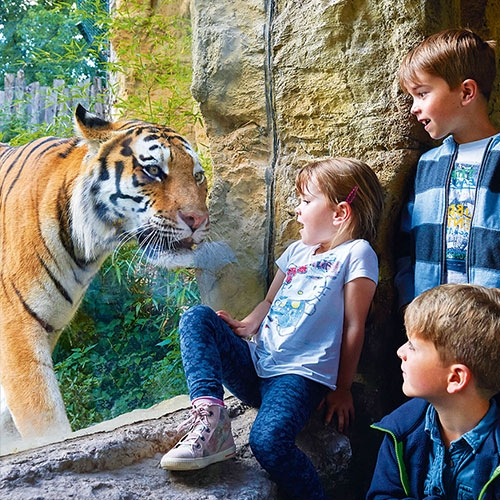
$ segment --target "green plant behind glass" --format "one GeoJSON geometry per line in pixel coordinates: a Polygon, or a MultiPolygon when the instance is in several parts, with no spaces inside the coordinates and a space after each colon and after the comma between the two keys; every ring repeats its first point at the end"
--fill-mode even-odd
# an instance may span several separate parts
{"type": "MultiPolygon", "coordinates": [[[[186,392],[186,385],[180,357],[177,330],[179,318],[182,312],[200,301],[192,270],[171,271],[153,268],[146,265],[131,267],[125,255],[116,259],[110,258],[91,285],[77,314],[60,339],[53,356],[57,375],[72,427],[78,429],[137,408],[146,408],[167,398],[186,392]]],[[[121,252],[134,254],[136,249],[131,246],[121,252]]]]}

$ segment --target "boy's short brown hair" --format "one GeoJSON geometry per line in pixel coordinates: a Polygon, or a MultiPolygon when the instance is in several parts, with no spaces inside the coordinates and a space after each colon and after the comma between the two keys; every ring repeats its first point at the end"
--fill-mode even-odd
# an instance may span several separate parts
{"type": "Polygon", "coordinates": [[[475,378],[476,387],[485,397],[489,398],[500,391],[500,289],[468,284],[446,284],[431,289],[421,294],[410,303],[405,312],[405,326],[408,333],[422,339],[433,342],[443,363],[461,363],[467,366],[475,378]]]}
{"type": "Polygon", "coordinates": [[[411,50],[404,58],[399,70],[399,81],[403,90],[407,93],[409,84],[418,82],[416,73],[420,71],[443,78],[452,90],[456,88],[465,80],[472,79],[476,81],[481,93],[489,100],[496,74],[495,41],[484,41],[470,29],[449,29],[428,37],[422,42],[411,50]]]}

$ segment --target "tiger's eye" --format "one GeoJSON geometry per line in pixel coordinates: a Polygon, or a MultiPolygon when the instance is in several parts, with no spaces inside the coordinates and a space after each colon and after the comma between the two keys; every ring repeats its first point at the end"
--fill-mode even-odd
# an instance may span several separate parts
{"type": "Polygon", "coordinates": [[[205,176],[203,172],[196,172],[194,175],[195,180],[198,185],[202,184],[205,179],[205,176]]]}

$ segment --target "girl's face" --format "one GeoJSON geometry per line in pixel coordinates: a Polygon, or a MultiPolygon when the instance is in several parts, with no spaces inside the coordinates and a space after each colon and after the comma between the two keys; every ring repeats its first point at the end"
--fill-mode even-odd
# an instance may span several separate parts
{"type": "Polygon", "coordinates": [[[302,242],[306,245],[321,245],[316,253],[320,253],[329,250],[337,230],[333,223],[334,212],[328,200],[319,190],[314,183],[309,182],[300,198],[300,203],[295,210],[297,217],[297,221],[303,226],[300,232],[302,242]]]}

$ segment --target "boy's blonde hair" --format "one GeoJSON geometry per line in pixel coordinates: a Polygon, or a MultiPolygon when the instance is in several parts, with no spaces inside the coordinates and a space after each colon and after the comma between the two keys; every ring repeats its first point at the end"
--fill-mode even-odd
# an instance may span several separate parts
{"type": "Polygon", "coordinates": [[[329,201],[333,210],[341,201],[346,201],[352,206],[352,216],[347,229],[351,238],[359,239],[365,239],[373,244],[376,238],[379,219],[383,208],[384,200],[383,190],[376,175],[370,167],[360,160],[349,158],[330,158],[312,162],[302,167],[296,178],[296,191],[301,195],[305,194],[309,183],[312,182],[329,201]]]}
{"type": "Polygon", "coordinates": [[[495,41],[484,41],[470,29],[449,29],[430,36],[410,51],[403,60],[399,70],[399,83],[406,93],[410,84],[418,83],[417,72],[423,72],[443,78],[452,90],[456,88],[467,79],[472,79],[477,82],[480,92],[489,100],[496,74],[495,41]]]}
{"type": "Polygon", "coordinates": [[[405,326],[409,335],[431,341],[435,346],[443,363],[460,363],[466,365],[474,376],[477,388],[487,399],[500,391],[500,289],[468,284],[446,284],[431,289],[421,294],[410,303],[405,312],[405,326]]]}

